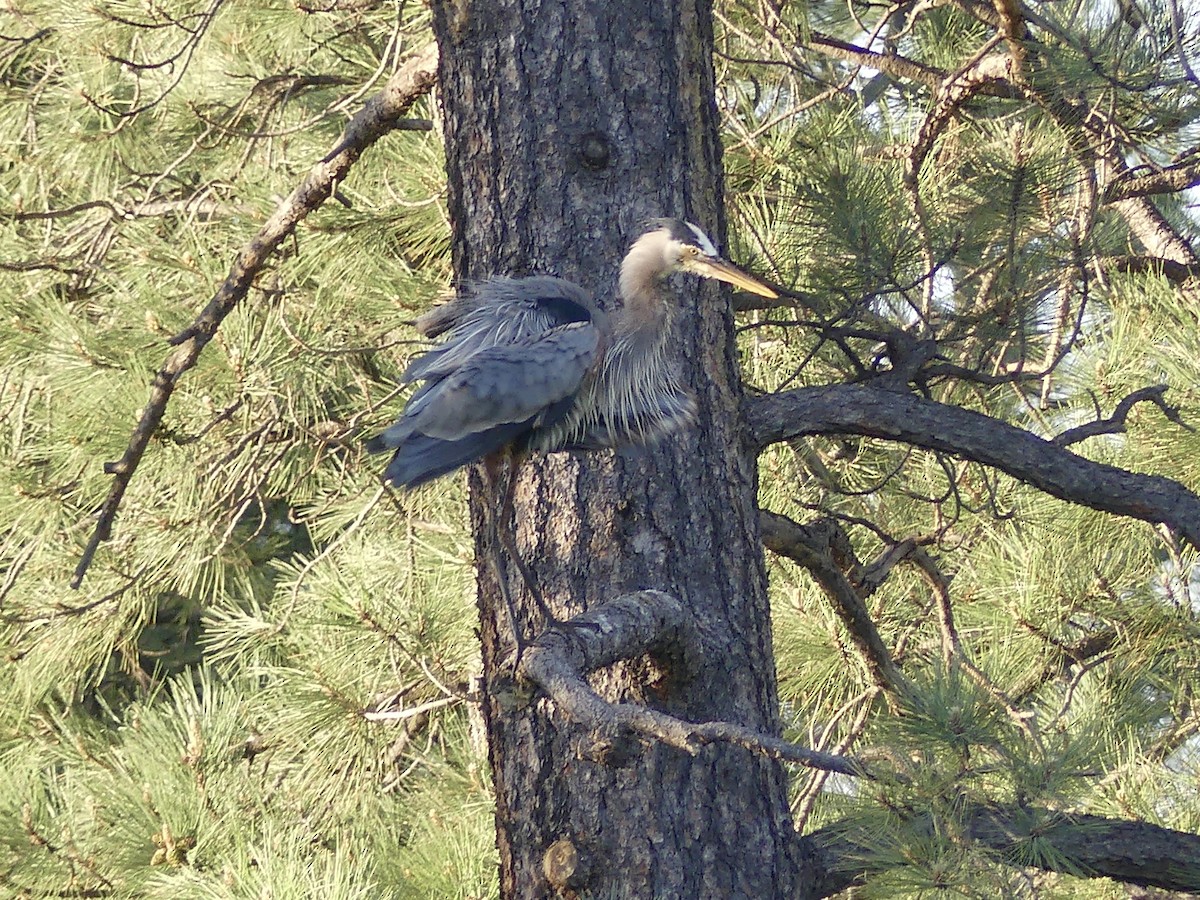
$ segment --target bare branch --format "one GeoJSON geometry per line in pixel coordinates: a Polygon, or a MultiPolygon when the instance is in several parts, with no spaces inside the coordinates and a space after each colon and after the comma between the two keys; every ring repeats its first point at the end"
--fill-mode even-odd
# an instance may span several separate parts
{"type": "Polygon", "coordinates": [[[914,183],[936,140],[942,133],[946,124],[962,105],[989,85],[1008,83],[1013,70],[1009,60],[1002,56],[990,55],[990,51],[1001,41],[998,36],[983,45],[968,63],[955,72],[948,73],[944,81],[937,86],[933,107],[924,119],[912,146],[906,168],[906,180],[914,183]]]}
{"type": "MultiPolygon", "coordinates": [[[[806,46],[824,55],[843,60],[880,71],[897,80],[910,80],[934,91],[939,90],[947,80],[953,77],[951,72],[894,54],[871,51],[814,31],[806,46]]],[[[979,93],[1012,98],[1019,97],[1020,93],[1010,84],[1000,79],[982,83],[978,88],[979,93]]]]}
{"type": "Polygon", "coordinates": [[[1009,54],[1012,58],[1017,80],[1023,80],[1026,52],[1024,41],[1028,35],[1018,3],[1014,0],[992,0],[999,19],[999,28],[1009,48],[1009,54]]]}
{"type": "Polygon", "coordinates": [[[997,469],[1048,494],[1085,507],[1154,523],[1162,523],[1179,532],[1190,545],[1200,548],[1200,497],[1181,484],[1165,477],[1131,472],[1114,466],[1090,461],[1024,430],[982,414],[911,395],[858,386],[836,385],[801,389],[747,399],[745,412],[752,443],[758,447],[811,434],[852,434],[887,439],[959,456],[997,469]]]}
{"type": "Polygon", "coordinates": [[[1133,392],[1119,402],[1110,417],[1099,419],[1067,430],[1054,437],[1052,442],[1057,446],[1065,447],[1096,435],[1126,433],[1126,420],[1134,405],[1140,402],[1150,402],[1158,406],[1168,420],[1190,431],[1195,430],[1182,421],[1178,408],[1166,403],[1163,398],[1168,385],[1153,385],[1133,392]]]}
{"type": "Polygon", "coordinates": [[[519,673],[541,688],[568,718],[603,735],[640,734],[695,755],[707,743],[728,743],[781,760],[848,775],[871,777],[864,766],[850,758],[807,749],[784,739],[730,722],[691,723],[641,705],[608,702],[597,694],[587,682],[586,675],[593,670],[652,651],[678,650],[699,645],[689,634],[693,621],[680,601],[665,592],[650,590],[624,595],[571,619],[566,627],[548,629],[523,653],[519,673]]]}
{"type": "Polygon", "coordinates": [[[851,637],[876,685],[893,696],[909,693],[910,686],[890,655],[855,584],[837,564],[831,546],[830,525],[845,537],[837,523],[826,520],[811,526],[804,526],[783,515],[765,510],[760,510],[760,526],[764,544],[769,550],[792,560],[807,570],[822,588],[851,637]]]}
{"type": "MultiPolygon", "coordinates": [[[[1163,213],[1147,197],[1136,196],[1114,202],[1113,206],[1125,221],[1131,232],[1146,249],[1147,253],[1153,258],[1167,260],[1193,271],[1200,266],[1200,259],[1185,236],[1173,226],[1163,213]]],[[[1119,174],[1123,169],[1123,163],[1112,166],[1119,174]]]]}
{"type": "Polygon", "coordinates": [[[1104,201],[1109,202],[1151,195],[1177,192],[1200,185],[1200,162],[1193,151],[1186,162],[1181,162],[1154,171],[1146,172],[1131,169],[1124,172],[1109,183],[1104,189],[1104,201]]]}
{"type": "Polygon", "coordinates": [[[98,523],[82,555],[70,585],[78,589],[100,543],[109,538],[123,495],[152,437],[158,427],[180,376],[195,365],[203,348],[212,339],[223,320],[244,299],[265,264],[300,221],[323,204],[363,152],[391,130],[412,105],[433,86],[437,65],[437,46],[432,43],[419,52],[351,119],[335,151],[312,167],[302,183],[284,200],[255,236],[240,250],[227,278],[194,323],[170,341],[176,349],[169,354],[152,382],[150,397],[121,460],[105,464],[105,471],[115,476],[110,492],[99,512],[98,523]]]}
{"type": "Polygon", "coordinates": [[[819,298],[814,294],[797,291],[756,276],[775,289],[779,296],[771,299],[744,291],[735,291],[732,296],[733,311],[742,312],[775,309],[790,309],[798,307],[817,308],[819,304],[819,298]]]}
{"type": "Polygon", "coordinates": [[[1097,261],[1101,268],[1127,274],[1141,274],[1150,272],[1160,275],[1174,284],[1182,284],[1200,275],[1200,265],[1182,263],[1175,260],[1149,255],[1128,255],[1120,256],[1100,257],[1097,261]]]}
{"type": "Polygon", "coordinates": [[[127,207],[109,199],[92,200],[62,208],[37,211],[0,211],[0,219],[11,219],[15,221],[51,220],[69,217],[95,209],[105,209],[112,218],[129,219],[166,216],[175,214],[196,215],[206,218],[222,215],[245,214],[250,211],[250,206],[224,203],[208,195],[206,189],[194,192],[190,196],[177,199],[162,198],[141,201],[127,207]]]}
{"type": "Polygon", "coordinates": [[[376,6],[377,0],[322,0],[322,2],[305,2],[305,0],[297,0],[296,5],[299,10],[307,13],[358,12],[376,6]]]}

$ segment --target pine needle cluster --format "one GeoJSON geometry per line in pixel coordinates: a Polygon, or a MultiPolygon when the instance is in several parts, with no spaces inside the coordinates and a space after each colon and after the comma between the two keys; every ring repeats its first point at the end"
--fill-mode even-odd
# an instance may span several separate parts
{"type": "Polygon", "coordinates": [[[66,586],[110,483],[100,464],[120,457],[171,338],[187,326],[225,278],[234,253],[335,142],[348,118],[416,44],[428,40],[426,12],[390,4],[210,3],[109,3],[65,11],[60,3],[21,2],[6,15],[0,69],[0,396],[0,433],[8,458],[0,491],[0,893],[6,896],[271,897],[484,897],[495,891],[488,774],[469,698],[478,662],[473,632],[473,574],[460,489],[402,500],[381,490],[360,438],[389,414],[399,369],[417,344],[408,322],[436,298],[449,276],[441,145],[431,130],[410,130],[380,144],[328,206],[305,223],[178,387],[121,510],[114,541],[103,546],[80,591],[66,586]]]}

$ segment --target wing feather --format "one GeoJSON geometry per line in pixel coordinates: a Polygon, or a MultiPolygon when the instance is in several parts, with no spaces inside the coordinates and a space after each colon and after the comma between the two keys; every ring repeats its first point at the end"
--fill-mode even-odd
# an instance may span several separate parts
{"type": "Polygon", "coordinates": [[[430,337],[446,335],[443,343],[418,357],[409,365],[402,377],[403,382],[444,377],[462,366],[473,355],[486,348],[511,344],[543,333],[552,328],[576,322],[592,321],[600,314],[592,299],[582,288],[566,280],[549,276],[535,276],[517,279],[496,277],[470,286],[463,295],[427,313],[418,320],[417,328],[430,337]]]}
{"type": "Polygon", "coordinates": [[[519,279],[495,278],[470,286],[460,296],[422,316],[416,325],[424,335],[443,338],[442,343],[412,360],[402,377],[404,382],[425,381],[412,396],[399,420],[365,445],[372,452],[396,450],[385,472],[385,481],[413,487],[510,445],[524,446],[547,429],[557,432],[579,416],[577,398],[588,390],[600,359],[602,326],[597,320],[604,315],[582,288],[559,278],[541,276],[519,279]]]}
{"type": "Polygon", "coordinates": [[[422,393],[405,412],[411,431],[442,439],[453,440],[505,423],[526,421],[577,392],[595,362],[599,345],[599,332],[589,323],[576,323],[550,330],[539,336],[478,351],[460,367],[422,393]]]}

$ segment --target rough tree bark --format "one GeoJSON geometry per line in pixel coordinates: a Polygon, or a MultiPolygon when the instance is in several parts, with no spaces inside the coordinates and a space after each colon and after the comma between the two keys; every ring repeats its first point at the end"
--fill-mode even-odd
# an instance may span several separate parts
{"type": "MultiPolygon", "coordinates": [[[[573,278],[603,297],[612,297],[619,259],[647,217],[683,215],[720,237],[724,231],[708,5],[702,0],[567,2],[545,7],[502,0],[481,11],[454,3],[435,3],[456,276],[548,272],[573,278]]],[[[659,588],[681,599],[695,619],[701,645],[684,666],[659,659],[620,664],[592,680],[605,697],[635,699],[690,721],[727,720],[770,734],[779,730],[765,575],[758,530],[754,449],[743,443],[732,319],[727,294],[681,282],[685,315],[677,339],[680,365],[700,400],[699,427],[653,450],[535,460],[522,471],[517,494],[518,542],[548,600],[566,616],[628,591],[659,588]]],[[[472,480],[485,678],[484,705],[495,783],[503,897],[555,896],[545,868],[562,888],[613,897],[807,897],[806,866],[787,811],[785,774],[778,763],[729,744],[707,744],[694,755],[657,743],[601,742],[542,698],[528,702],[506,688],[504,661],[512,646],[493,574],[487,510],[497,505],[493,487],[476,471],[472,480]]],[[[540,630],[527,595],[518,593],[524,634],[540,630]]]]}

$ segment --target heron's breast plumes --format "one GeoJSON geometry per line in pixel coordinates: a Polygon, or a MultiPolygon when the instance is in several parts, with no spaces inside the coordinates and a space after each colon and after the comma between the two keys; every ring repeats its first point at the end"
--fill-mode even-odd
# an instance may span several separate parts
{"type": "Polygon", "coordinates": [[[572,414],[556,428],[537,438],[535,449],[598,449],[651,443],[693,424],[696,417],[696,404],[691,395],[681,386],[666,345],[666,330],[657,332],[655,341],[632,340],[630,335],[617,335],[607,346],[600,363],[582,387],[572,414]]]}

